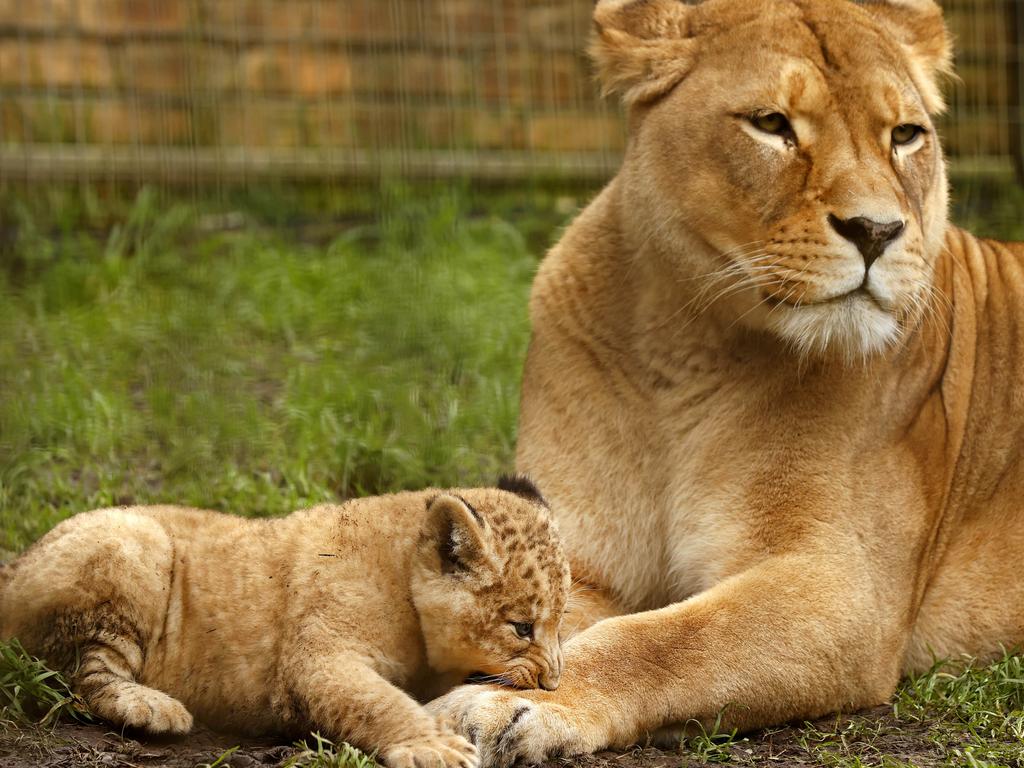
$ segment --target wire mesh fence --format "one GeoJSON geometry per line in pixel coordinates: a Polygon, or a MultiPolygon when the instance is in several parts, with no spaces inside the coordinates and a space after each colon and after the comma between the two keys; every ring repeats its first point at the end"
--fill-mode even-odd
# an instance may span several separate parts
{"type": "MultiPolygon", "coordinates": [[[[549,175],[594,180],[607,177],[617,164],[625,133],[619,109],[599,99],[585,54],[593,0],[30,0],[0,0],[0,171],[8,178],[126,178],[152,182],[223,182],[260,177],[317,179],[376,175],[383,169],[398,175],[511,179],[549,175]]],[[[957,40],[960,82],[950,85],[951,112],[943,124],[947,148],[955,161],[970,168],[1020,168],[1024,137],[1022,116],[1024,13],[1020,0],[945,0],[945,11],[957,40]]]]}

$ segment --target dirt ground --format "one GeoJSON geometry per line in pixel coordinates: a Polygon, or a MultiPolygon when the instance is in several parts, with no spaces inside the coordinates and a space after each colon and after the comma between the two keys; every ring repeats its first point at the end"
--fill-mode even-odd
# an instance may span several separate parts
{"type": "Polygon", "coordinates": [[[226,750],[239,745],[238,750],[219,765],[235,768],[251,768],[280,765],[299,751],[295,747],[266,741],[240,740],[236,737],[221,735],[199,727],[186,737],[178,739],[157,739],[133,736],[112,731],[106,726],[62,723],[52,728],[9,728],[0,732],[0,768],[89,768],[93,766],[109,768],[133,767],[194,768],[215,762],[226,750]]]}
{"type": "MultiPolygon", "coordinates": [[[[573,759],[559,759],[549,764],[549,768],[684,768],[712,761],[739,765],[806,766],[854,764],[880,765],[895,761],[925,767],[947,764],[956,743],[938,744],[925,725],[896,723],[888,706],[848,718],[830,718],[797,728],[789,727],[753,734],[703,755],[698,752],[637,748],[624,754],[607,752],[573,759]]],[[[47,730],[9,728],[0,732],[0,768],[198,768],[215,762],[228,748],[240,747],[218,765],[233,768],[279,767],[296,757],[300,751],[292,745],[232,738],[199,728],[186,738],[171,740],[143,740],[112,732],[103,726],[63,724],[47,730]]]]}

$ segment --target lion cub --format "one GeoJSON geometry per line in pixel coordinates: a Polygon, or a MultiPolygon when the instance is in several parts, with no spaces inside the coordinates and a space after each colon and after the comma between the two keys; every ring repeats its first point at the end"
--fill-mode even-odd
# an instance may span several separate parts
{"type": "Polygon", "coordinates": [[[93,713],[114,723],[156,733],[186,733],[195,717],[214,727],[233,731],[284,734],[314,730],[372,751],[393,768],[421,765],[471,766],[477,763],[475,748],[426,712],[412,696],[431,697],[476,671],[520,687],[557,687],[562,662],[558,628],[569,590],[569,569],[548,509],[537,489],[524,478],[502,478],[497,489],[433,490],[362,499],[295,512],[286,518],[253,520],[201,510],[164,506],[100,509],[65,520],[0,573],[0,638],[17,637],[27,650],[65,671],[93,713]]]}

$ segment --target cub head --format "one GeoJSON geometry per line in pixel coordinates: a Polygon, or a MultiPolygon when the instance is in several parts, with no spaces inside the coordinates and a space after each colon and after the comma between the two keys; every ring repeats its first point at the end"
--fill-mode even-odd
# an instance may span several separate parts
{"type": "Polygon", "coordinates": [[[429,499],[413,567],[412,595],[421,623],[430,665],[438,671],[481,672],[493,681],[524,688],[541,687],[552,691],[558,685],[562,664],[559,630],[570,586],[569,567],[544,498],[527,479],[503,478],[497,489],[471,489],[439,493],[429,499]]]}
{"type": "Polygon", "coordinates": [[[937,79],[950,68],[950,45],[939,7],[930,0],[599,0],[594,13],[596,31],[592,50],[605,91],[619,93],[630,112],[630,139],[620,180],[621,204],[628,242],[670,265],[680,285],[697,286],[690,305],[697,312],[712,312],[728,325],[771,332],[806,354],[860,358],[892,346],[921,315],[932,298],[934,267],[947,223],[947,186],[943,159],[932,116],[944,109],[937,79]]]}

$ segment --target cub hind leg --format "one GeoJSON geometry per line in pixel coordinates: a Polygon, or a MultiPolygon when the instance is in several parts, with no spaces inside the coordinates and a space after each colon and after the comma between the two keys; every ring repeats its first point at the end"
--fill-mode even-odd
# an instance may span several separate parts
{"type": "Polygon", "coordinates": [[[173,584],[174,544],[157,517],[167,512],[161,508],[118,508],[83,513],[61,523],[5,569],[0,580],[0,639],[17,638],[28,652],[69,675],[73,690],[81,695],[93,713],[118,725],[140,728],[155,733],[185,733],[193,720],[182,704],[168,695],[142,684],[143,661],[161,639],[173,584]]]}
{"type": "Polygon", "coordinates": [[[143,730],[149,733],[181,735],[190,732],[193,722],[192,716],[181,702],[158,690],[135,682],[142,659],[141,648],[129,638],[117,637],[105,642],[96,640],[83,648],[78,668],[72,679],[72,689],[81,696],[92,713],[114,724],[143,730]]]}

